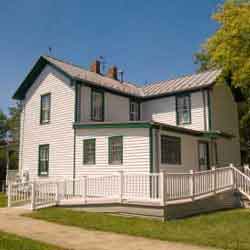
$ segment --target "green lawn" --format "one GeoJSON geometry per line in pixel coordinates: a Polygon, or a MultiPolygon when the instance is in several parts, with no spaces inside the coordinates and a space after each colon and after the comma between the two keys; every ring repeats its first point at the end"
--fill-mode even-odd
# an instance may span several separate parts
{"type": "Polygon", "coordinates": [[[4,193],[0,193],[0,207],[4,207],[7,206],[7,198],[5,194],[4,193]]]}
{"type": "Polygon", "coordinates": [[[92,213],[73,211],[61,208],[47,208],[32,213],[26,216],[58,223],[66,225],[70,225],[82,228],[96,230],[107,231],[145,237],[170,241],[181,242],[227,249],[240,250],[250,250],[250,211],[245,209],[240,209],[220,212],[193,217],[187,219],[164,222],[139,218],[128,218],[98,213],[92,213]]]}
{"type": "Polygon", "coordinates": [[[55,246],[49,245],[35,241],[25,238],[21,237],[11,234],[0,231],[0,250],[64,250],[61,248],[59,248],[55,246]]]}

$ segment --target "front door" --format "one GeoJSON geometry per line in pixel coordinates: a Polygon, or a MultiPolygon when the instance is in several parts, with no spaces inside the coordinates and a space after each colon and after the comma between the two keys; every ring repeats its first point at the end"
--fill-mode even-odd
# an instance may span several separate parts
{"type": "Polygon", "coordinates": [[[199,170],[202,171],[208,170],[210,169],[209,162],[209,146],[207,142],[199,142],[198,148],[199,160],[199,170]]]}

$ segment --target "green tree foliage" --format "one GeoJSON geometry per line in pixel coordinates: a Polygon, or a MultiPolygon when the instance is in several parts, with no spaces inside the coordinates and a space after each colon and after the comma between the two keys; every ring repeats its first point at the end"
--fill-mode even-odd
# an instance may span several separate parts
{"type": "Polygon", "coordinates": [[[19,141],[20,127],[20,116],[21,106],[20,104],[16,104],[18,105],[9,108],[9,115],[7,123],[8,125],[8,131],[9,135],[13,141],[17,143],[17,145],[19,141]]]}
{"type": "Polygon", "coordinates": [[[0,144],[5,140],[7,133],[8,130],[7,117],[3,112],[3,111],[0,110],[0,144]]]}
{"type": "Polygon", "coordinates": [[[226,82],[232,87],[233,91],[240,90],[241,94],[245,97],[246,103],[240,105],[239,108],[242,141],[246,140],[250,141],[250,0],[227,0],[224,4],[219,6],[216,12],[211,16],[219,25],[217,30],[203,45],[201,51],[195,54],[195,62],[198,66],[198,71],[203,71],[208,69],[219,68],[223,71],[219,80],[220,81],[226,82]]]}

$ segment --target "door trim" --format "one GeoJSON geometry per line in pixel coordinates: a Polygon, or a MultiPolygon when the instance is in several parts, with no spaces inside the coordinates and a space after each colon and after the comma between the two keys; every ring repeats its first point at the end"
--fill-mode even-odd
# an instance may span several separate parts
{"type": "Polygon", "coordinates": [[[211,169],[210,162],[210,157],[209,146],[209,142],[204,140],[198,140],[197,144],[198,146],[198,161],[199,171],[201,171],[200,158],[200,144],[205,144],[207,147],[207,170],[210,170],[211,169]]]}

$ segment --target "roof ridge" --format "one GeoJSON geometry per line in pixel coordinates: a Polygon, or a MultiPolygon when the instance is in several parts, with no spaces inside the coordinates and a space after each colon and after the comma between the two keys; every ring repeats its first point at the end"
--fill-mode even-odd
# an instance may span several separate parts
{"type": "Polygon", "coordinates": [[[60,62],[65,63],[70,65],[84,70],[89,71],[93,73],[96,73],[89,70],[78,64],[75,64],[66,60],[57,58],[58,57],[54,57],[49,55],[44,55],[41,57],[46,57],[44,58],[48,57],[54,60],[56,60],[60,62]]]}
{"type": "MultiPolygon", "coordinates": [[[[88,69],[87,69],[80,65],[72,63],[72,62],[67,61],[63,59],[61,59],[48,55],[44,55],[41,57],[47,57],[60,62],[68,64],[81,69],[86,71],[97,75],[98,76],[99,76],[106,78],[110,78],[101,73],[99,73],[93,72],[88,69]]],[[[134,86],[135,87],[139,89],[141,89],[141,87],[137,85],[141,85],[140,84],[129,82],[131,81],[124,81],[125,84],[129,84],[134,86]]],[[[121,81],[117,80],[111,78],[111,79],[115,81],[119,82],[121,81]]]]}
{"type": "Polygon", "coordinates": [[[203,74],[210,72],[219,71],[219,69],[210,69],[212,70],[208,70],[201,72],[195,73],[191,73],[185,74],[175,77],[163,80],[160,80],[156,81],[146,84],[144,84],[142,88],[143,88],[154,85],[161,84],[168,81],[173,81],[183,78],[187,77],[191,77],[197,75],[197,76],[203,74]]]}

